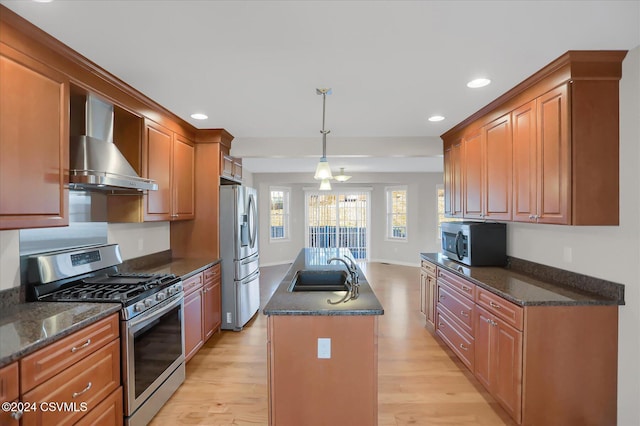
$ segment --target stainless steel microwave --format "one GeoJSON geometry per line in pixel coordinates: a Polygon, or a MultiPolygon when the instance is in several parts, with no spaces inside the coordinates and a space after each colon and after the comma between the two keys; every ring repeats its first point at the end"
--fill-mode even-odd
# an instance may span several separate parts
{"type": "Polygon", "coordinates": [[[472,266],[504,266],[506,262],[506,224],[502,223],[472,222],[444,222],[441,227],[442,253],[450,259],[472,266]]]}

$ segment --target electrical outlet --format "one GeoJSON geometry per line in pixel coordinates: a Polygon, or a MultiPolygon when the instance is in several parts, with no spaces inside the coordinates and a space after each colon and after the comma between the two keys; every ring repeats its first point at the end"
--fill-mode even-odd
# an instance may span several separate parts
{"type": "Polygon", "coordinates": [[[144,247],[144,240],[143,238],[139,238],[138,241],[138,251],[142,251],[144,247]]]}
{"type": "Polygon", "coordinates": [[[329,338],[318,338],[317,351],[317,355],[318,359],[330,359],[331,357],[331,339],[329,338]]]}
{"type": "Polygon", "coordinates": [[[232,321],[232,316],[231,312],[227,312],[226,315],[226,321],[227,323],[231,323],[232,321]]]}
{"type": "Polygon", "coordinates": [[[570,247],[564,247],[563,252],[563,259],[565,263],[572,263],[572,248],[570,247]]]}

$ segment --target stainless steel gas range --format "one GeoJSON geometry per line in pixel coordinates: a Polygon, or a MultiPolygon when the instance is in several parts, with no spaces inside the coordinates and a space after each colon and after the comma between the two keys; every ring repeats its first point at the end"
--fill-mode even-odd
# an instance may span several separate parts
{"type": "Polygon", "coordinates": [[[169,274],[139,274],[119,272],[117,266],[122,263],[119,246],[112,244],[85,247],[38,254],[28,257],[27,273],[32,300],[52,302],[98,302],[121,303],[122,308],[120,312],[121,326],[122,381],[125,392],[124,408],[125,424],[134,426],[147,424],[185,379],[184,354],[184,306],[182,282],[179,278],[169,274]]]}

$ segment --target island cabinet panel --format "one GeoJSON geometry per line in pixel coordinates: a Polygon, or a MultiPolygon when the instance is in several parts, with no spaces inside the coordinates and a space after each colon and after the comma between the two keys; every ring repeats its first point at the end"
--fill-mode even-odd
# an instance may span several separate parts
{"type": "Polygon", "coordinates": [[[537,122],[536,117],[537,102],[533,100],[518,108],[512,112],[513,140],[512,139],[513,158],[513,221],[528,222],[535,221],[535,215],[537,214],[538,162],[536,135],[537,122]]]}
{"type": "Polygon", "coordinates": [[[69,123],[69,81],[67,76],[0,42],[0,229],[11,229],[62,226],[68,225],[68,175],[69,161],[68,157],[69,123]]]}
{"type": "Polygon", "coordinates": [[[420,278],[420,302],[421,312],[425,315],[426,323],[426,327],[432,331],[435,331],[435,315],[437,300],[437,282],[436,278],[437,270],[437,266],[422,259],[421,263],[420,278]]]}
{"type": "Polygon", "coordinates": [[[306,424],[329,425],[377,425],[377,316],[345,315],[313,316],[272,315],[268,317],[268,346],[269,395],[270,413],[269,424],[273,426],[294,426],[306,424]],[[318,338],[330,338],[330,359],[319,358],[318,338]]]}

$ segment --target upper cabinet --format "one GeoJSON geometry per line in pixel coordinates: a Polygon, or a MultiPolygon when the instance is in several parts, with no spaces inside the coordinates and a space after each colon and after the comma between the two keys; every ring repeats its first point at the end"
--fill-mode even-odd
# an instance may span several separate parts
{"type": "Polygon", "coordinates": [[[220,160],[220,177],[227,180],[240,183],[242,182],[242,159],[229,155],[229,153],[222,149],[220,160]]]}
{"type": "Polygon", "coordinates": [[[619,83],[625,51],[570,51],[565,54],[514,88],[443,135],[444,151],[445,211],[448,216],[485,220],[520,221],[572,225],[619,225],[619,83]],[[458,168],[462,174],[462,215],[454,208],[460,192],[456,177],[458,168]],[[456,155],[456,146],[461,146],[463,155],[456,155]]]}
{"type": "Polygon", "coordinates": [[[463,195],[462,178],[462,139],[459,138],[444,146],[444,177],[445,199],[445,214],[450,217],[463,217],[462,207],[463,203],[462,199],[463,195]]]}
{"type": "Polygon", "coordinates": [[[186,138],[150,120],[145,120],[145,139],[143,153],[143,172],[147,178],[155,180],[158,185],[158,191],[148,191],[146,198],[146,205],[144,216],[144,221],[160,221],[193,219],[195,212],[194,196],[195,152],[194,144],[186,138]]]}
{"type": "Polygon", "coordinates": [[[69,80],[65,75],[2,43],[0,45],[0,229],[8,229],[63,226],[68,225],[68,176],[69,80]]]}

